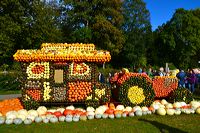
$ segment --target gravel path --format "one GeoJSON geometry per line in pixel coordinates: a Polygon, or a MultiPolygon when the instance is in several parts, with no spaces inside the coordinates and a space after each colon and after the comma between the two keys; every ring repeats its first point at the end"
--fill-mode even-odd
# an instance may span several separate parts
{"type": "Polygon", "coordinates": [[[21,97],[21,94],[11,94],[7,95],[0,95],[0,100],[9,99],[21,97]]]}

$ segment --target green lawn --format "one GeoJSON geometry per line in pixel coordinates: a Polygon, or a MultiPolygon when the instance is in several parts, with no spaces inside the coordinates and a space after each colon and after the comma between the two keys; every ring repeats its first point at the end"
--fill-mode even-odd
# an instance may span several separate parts
{"type": "Polygon", "coordinates": [[[195,114],[191,115],[187,115],[183,114],[179,116],[165,116],[151,115],[139,117],[134,117],[130,118],[130,117],[111,120],[112,119],[89,120],[85,122],[81,121],[80,122],[76,122],[66,123],[67,122],[53,124],[35,123],[31,125],[0,125],[0,132],[2,133],[6,132],[7,133],[13,132],[18,133],[25,133],[29,132],[46,133],[55,132],[61,133],[59,132],[74,133],[89,133],[87,132],[97,133],[101,132],[104,133],[108,133],[112,132],[117,133],[132,133],[134,132],[139,133],[148,132],[146,133],[169,132],[179,133],[184,132],[191,132],[195,133],[200,131],[200,115],[195,114]]]}

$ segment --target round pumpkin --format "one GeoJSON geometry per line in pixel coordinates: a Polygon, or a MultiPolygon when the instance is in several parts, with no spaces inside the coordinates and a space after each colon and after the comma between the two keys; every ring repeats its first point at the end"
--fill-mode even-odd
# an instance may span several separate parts
{"type": "Polygon", "coordinates": [[[137,110],[135,113],[136,116],[142,116],[142,111],[141,110],[137,110]]]}
{"type": "Polygon", "coordinates": [[[175,111],[174,109],[167,109],[166,111],[167,115],[174,115],[175,111]]]}
{"type": "Polygon", "coordinates": [[[196,113],[199,114],[200,114],[200,107],[196,109],[196,113]]]}
{"type": "Polygon", "coordinates": [[[48,118],[44,118],[43,121],[43,123],[49,123],[49,119],[48,118]]]}
{"type": "Polygon", "coordinates": [[[15,118],[13,121],[14,124],[19,125],[23,122],[22,119],[18,118],[15,118]]]}
{"type": "Polygon", "coordinates": [[[48,109],[44,106],[39,106],[41,107],[38,107],[37,111],[39,115],[43,115],[46,114],[47,110],[48,109]]]}
{"type": "Polygon", "coordinates": [[[13,123],[13,119],[6,119],[5,123],[8,125],[9,125],[13,123]]]}
{"type": "Polygon", "coordinates": [[[24,124],[27,125],[31,124],[32,122],[32,120],[28,118],[27,117],[24,121],[24,124]]]}
{"type": "Polygon", "coordinates": [[[124,110],[125,109],[124,105],[117,105],[116,108],[116,110],[124,110]]]}
{"type": "Polygon", "coordinates": [[[0,124],[4,124],[5,120],[5,117],[1,116],[0,117],[0,124]]]}
{"type": "Polygon", "coordinates": [[[104,119],[108,118],[108,114],[106,113],[105,112],[102,116],[103,120],[104,119]]]}
{"type": "Polygon", "coordinates": [[[166,115],[166,110],[163,108],[158,108],[156,112],[157,112],[157,114],[162,116],[166,115]]]}

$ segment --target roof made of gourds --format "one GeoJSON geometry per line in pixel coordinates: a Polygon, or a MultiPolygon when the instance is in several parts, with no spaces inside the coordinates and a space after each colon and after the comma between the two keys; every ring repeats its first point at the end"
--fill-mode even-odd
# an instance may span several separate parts
{"type": "Polygon", "coordinates": [[[69,61],[80,62],[97,62],[101,63],[108,62],[112,59],[111,58],[110,52],[102,50],[96,50],[94,44],[89,44],[75,43],[71,44],[63,43],[43,43],[40,50],[35,49],[27,50],[17,50],[17,52],[13,55],[14,59],[15,60],[21,62],[65,62],[69,61]]]}

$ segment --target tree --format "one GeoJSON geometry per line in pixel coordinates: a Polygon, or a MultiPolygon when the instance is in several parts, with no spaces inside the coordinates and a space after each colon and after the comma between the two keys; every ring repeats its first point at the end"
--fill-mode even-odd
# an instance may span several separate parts
{"type": "Polygon", "coordinates": [[[117,55],[120,51],[124,42],[124,37],[122,32],[120,29],[121,25],[123,21],[123,17],[121,13],[121,1],[119,0],[88,0],[84,1],[80,0],[73,1],[75,0],[65,0],[64,4],[65,10],[65,15],[64,20],[65,18],[63,29],[64,35],[68,37],[66,40],[69,42],[74,42],[95,43],[98,48],[105,49],[111,51],[112,56],[113,55],[117,55]]]}
{"type": "Polygon", "coordinates": [[[200,51],[200,30],[199,32],[200,26],[200,19],[199,12],[200,14],[200,9],[192,10],[177,9],[172,18],[167,23],[163,25],[161,29],[156,30],[157,35],[158,33],[158,39],[157,37],[156,42],[158,44],[154,44],[158,47],[159,50],[158,57],[161,57],[163,59],[167,59],[164,61],[172,61],[176,67],[181,68],[183,68],[194,67],[198,65],[199,56],[198,52],[200,51]]]}
{"type": "Polygon", "coordinates": [[[141,0],[124,0],[123,3],[123,11],[124,19],[127,21],[124,21],[123,28],[122,26],[125,36],[126,34],[126,40],[122,53],[121,52],[123,58],[125,58],[125,64],[137,65],[146,65],[147,61],[146,54],[146,52],[149,47],[148,45],[151,44],[151,40],[152,36],[150,20],[150,14],[148,10],[146,8],[146,4],[141,0]]]}
{"type": "Polygon", "coordinates": [[[0,52],[0,60],[2,64],[0,64],[1,65],[4,63],[8,64],[12,64],[12,60],[13,60],[12,56],[16,51],[18,49],[22,49],[39,48],[40,44],[43,42],[56,42],[60,40],[61,36],[61,31],[59,28],[58,19],[60,16],[59,9],[56,5],[55,3],[47,3],[43,2],[40,0],[30,0],[26,1],[22,0],[4,0],[0,1],[0,19],[2,23],[0,25],[1,30],[0,37],[0,43],[1,47],[0,52]]]}

